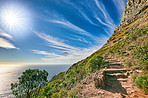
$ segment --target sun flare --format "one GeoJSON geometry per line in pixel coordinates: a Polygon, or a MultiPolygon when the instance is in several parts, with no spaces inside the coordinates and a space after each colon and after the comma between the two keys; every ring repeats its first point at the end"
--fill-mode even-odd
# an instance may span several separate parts
{"type": "Polygon", "coordinates": [[[0,19],[2,23],[2,25],[5,25],[3,26],[10,30],[15,30],[16,32],[17,29],[21,29],[25,27],[27,23],[27,21],[26,21],[28,17],[27,18],[27,13],[23,10],[21,8],[11,7],[6,8],[8,7],[5,7],[5,8],[1,10],[0,17],[0,19]]]}
{"type": "Polygon", "coordinates": [[[2,16],[4,23],[8,25],[10,29],[13,27],[18,26],[20,23],[20,19],[19,15],[15,12],[10,11],[5,13],[4,12],[3,18],[2,16]]]}

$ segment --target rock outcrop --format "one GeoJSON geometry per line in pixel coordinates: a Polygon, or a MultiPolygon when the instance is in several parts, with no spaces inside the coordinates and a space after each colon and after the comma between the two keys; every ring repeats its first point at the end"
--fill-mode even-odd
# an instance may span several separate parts
{"type": "Polygon", "coordinates": [[[113,33],[112,35],[104,46],[99,51],[106,47],[111,46],[115,43],[120,41],[120,40],[124,39],[127,33],[132,31],[134,29],[138,28],[142,26],[147,25],[148,21],[148,0],[127,0],[127,6],[126,6],[122,16],[120,25],[119,25],[113,33]]]}
{"type": "Polygon", "coordinates": [[[117,33],[115,32],[119,31],[124,27],[130,24],[136,20],[143,17],[147,16],[148,11],[147,7],[148,9],[148,0],[128,0],[127,2],[127,6],[126,6],[122,16],[120,25],[118,26],[114,33],[117,33]]]}
{"type": "Polygon", "coordinates": [[[95,74],[94,83],[95,87],[98,88],[105,88],[106,86],[105,79],[105,75],[104,70],[100,70],[100,72],[95,74]]]}

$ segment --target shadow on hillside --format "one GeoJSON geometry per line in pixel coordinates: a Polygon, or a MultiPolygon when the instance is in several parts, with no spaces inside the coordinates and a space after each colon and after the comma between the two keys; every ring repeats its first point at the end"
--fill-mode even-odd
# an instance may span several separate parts
{"type": "Polygon", "coordinates": [[[121,83],[117,80],[119,78],[115,77],[113,78],[109,78],[107,82],[106,81],[107,86],[105,90],[109,91],[113,93],[117,93],[126,94],[127,96],[127,92],[126,89],[122,87],[121,83]],[[111,81],[111,79],[112,79],[112,80],[111,81]]]}

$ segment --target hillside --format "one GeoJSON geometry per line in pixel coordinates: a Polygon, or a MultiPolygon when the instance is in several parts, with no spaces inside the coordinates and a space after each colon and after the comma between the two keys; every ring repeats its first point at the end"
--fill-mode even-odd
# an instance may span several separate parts
{"type": "MultiPolygon", "coordinates": [[[[96,88],[90,88],[94,86],[95,85],[90,83],[94,83],[94,79],[96,74],[101,74],[100,69],[105,68],[114,68],[109,66],[111,61],[108,59],[112,59],[116,60],[112,63],[117,63],[115,62],[119,61],[121,66],[118,67],[121,68],[125,67],[129,70],[133,70],[132,73],[134,73],[134,70],[139,69],[144,74],[146,74],[148,69],[148,1],[146,0],[127,0],[127,5],[123,13],[123,15],[121,19],[121,23],[115,30],[110,38],[104,46],[90,56],[85,59],[74,64],[65,72],[63,72],[53,77],[49,82],[47,86],[46,86],[38,93],[33,94],[32,97],[45,98],[67,98],[67,97],[71,98],[86,97],[86,96],[85,95],[81,96],[80,92],[83,94],[87,93],[86,89],[87,89],[87,85],[85,90],[84,88],[83,88],[85,84],[88,84],[89,89],[94,89],[94,94],[100,89],[96,88]]],[[[119,94],[124,92],[113,92],[108,94],[105,90],[106,89],[103,89],[99,91],[103,93],[105,93],[112,98],[115,97],[121,98],[124,97],[129,97],[127,93],[123,93],[125,95],[119,94]],[[113,93],[117,94],[114,96],[109,95],[113,93]]],[[[126,77],[128,85],[124,85],[124,86],[128,86],[132,83],[131,78],[126,77]]],[[[138,95],[142,94],[144,98],[145,97],[144,92],[141,90],[137,89],[137,92],[142,92],[138,95]]],[[[143,88],[147,93],[148,88],[148,84],[145,83],[146,87],[140,87],[143,88]]],[[[87,97],[95,96],[97,97],[95,98],[101,97],[101,95],[88,95],[87,97]]],[[[120,71],[118,75],[125,72],[120,71]]],[[[136,87],[134,85],[134,88],[130,88],[130,91],[136,87]]],[[[112,74],[117,76],[117,74],[112,73],[112,74]]],[[[120,88],[116,89],[120,91],[120,88]]],[[[138,77],[138,74],[134,74],[137,75],[138,77]]],[[[132,76],[135,77],[137,76],[132,76]]]]}

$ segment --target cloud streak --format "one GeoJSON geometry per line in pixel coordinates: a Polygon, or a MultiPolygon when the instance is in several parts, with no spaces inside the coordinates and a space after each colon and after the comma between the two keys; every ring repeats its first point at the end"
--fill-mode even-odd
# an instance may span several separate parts
{"type": "Polygon", "coordinates": [[[35,54],[39,54],[44,55],[48,57],[58,57],[61,56],[54,53],[50,53],[45,51],[33,50],[32,50],[35,54]]]}
{"type": "Polygon", "coordinates": [[[8,49],[20,49],[18,48],[17,48],[11,43],[9,41],[2,38],[0,38],[0,47],[8,49]]]}
{"type": "Polygon", "coordinates": [[[61,20],[63,21],[57,20],[49,20],[47,21],[55,23],[65,26],[63,27],[67,27],[74,30],[76,34],[77,32],[76,31],[78,31],[78,35],[79,34],[91,37],[94,37],[92,35],[83,29],[77,26],[66,20],[61,20]]]}
{"type": "Polygon", "coordinates": [[[127,0],[113,0],[113,1],[115,5],[118,10],[118,12],[121,16],[122,14],[124,9],[125,9],[126,4],[125,1],[127,0]]]}
{"type": "MultiPolygon", "coordinates": [[[[99,10],[103,13],[103,15],[104,19],[103,17],[104,21],[103,22],[102,18],[98,17],[97,13],[95,16],[95,17],[102,25],[106,26],[109,30],[110,31],[106,30],[105,31],[106,27],[104,30],[110,37],[111,35],[115,29],[116,27],[116,25],[114,24],[112,19],[106,10],[104,5],[100,2],[97,1],[99,0],[94,0],[95,3],[99,10]],[[109,34],[109,32],[110,32],[110,33],[109,34]]],[[[117,1],[118,1],[119,0],[117,0],[117,1]]]]}
{"type": "Polygon", "coordinates": [[[73,51],[74,52],[68,52],[68,54],[66,55],[61,55],[54,53],[50,53],[46,51],[35,50],[31,50],[36,54],[40,54],[46,56],[43,58],[41,58],[42,60],[48,62],[52,64],[71,64],[83,59],[85,59],[85,58],[93,53],[99,49],[97,48],[101,48],[99,47],[93,47],[89,48],[85,48],[73,51]]]}
{"type": "Polygon", "coordinates": [[[63,44],[63,40],[50,36],[52,35],[48,35],[44,33],[35,32],[35,31],[33,32],[39,37],[47,42],[48,42],[48,46],[49,46],[60,49],[67,50],[77,50],[77,48],[64,43],[63,44]]]}
{"type": "Polygon", "coordinates": [[[0,29],[0,36],[2,36],[10,39],[14,38],[12,36],[6,33],[0,29]]]}
{"type": "Polygon", "coordinates": [[[3,38],[1,38],[1,37],[5,37],[12,40],[14,38],[12,36],[6,33],[2,30],[0,29],[0,47],[7,49],[20,49],[16,47],[11,43],[7,40],[3,38]]]}

